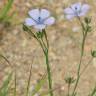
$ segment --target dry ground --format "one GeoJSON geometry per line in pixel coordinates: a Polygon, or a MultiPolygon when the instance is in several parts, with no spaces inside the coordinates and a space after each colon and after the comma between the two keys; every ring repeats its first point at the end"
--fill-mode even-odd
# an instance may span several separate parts
{"type": "MultiPolygon", "coordinates": [[[[42,51],[37,42],[32,38],[30,39],[29,35],[24,33],[22,29],[22,25],[21,23],[23,22],[27,15],[28,10],[34,8],[38,8],[40,7],[49,9],[56,18],[56,24],[47,28],[47,32],[50,44],[50,54],[49,52],[51,71],[52,69],[54,87],[62,86],[63,87],[55,92],[55,96],[63,96],[66,92],[66,85],[64,81],[64,78],[71,75],[75,77],[76,77],[77,68],[80,56],[80,52],[81,32],[78,22],[76,20],[68,21],[64,18],[63,12],[63,8],[71,4],[79,1],[88,3],[91,7],[90,11],[88,15],[93,17],[92,18],[92,24],[93,30],[92,32],[88,34],[88,36],[85,47],[85,51],[84,62],[82,66],[82,69],[87,63],[91,57],[91,49],[96,49],[96,34],[95,30],[96,26],[95,20],[96,22],[96,14],[95,10],[96,6],[96,1],[94,0],[44,0],[14,0],[14,3],[12,8],[11,13],[15,11],[16,14],[12,20],[12,25],[8,28],[3,28],[1,23],[1,27],[0,31],[2,35],[3,36],[0,36],[1,39],[0,44],[0,51],[3,55],[7,57],[7,58],[11,63],[11,64],[17,68],[17,83],[18,87],[21,91],[20,90],[20,94],[22,94],[25,83],[28,78],[29,71],[30,67],[30,64],[33,63],[32,76],[31,84],[34,86],[44,73],[46,69],[44,58],[42,51]],[[73,28],[78,28],[76,33],[73,28]]],[[[96,83],[96,61],[95,58],[83,75],[80,81],[78,89],[79,96],[87,96],[87,95],[96,83]]],[[[0,68],[0,76],[1,82],[8,73],[10,69],[10,68],[7,63],[1,63],[0,68]]],[[[8,0],[0,0],[0,8],[2,8],[6,2],[8,0]]],[[[44,87],[46,88],[46,84],[44,87]]],[[[4,60],[1,61],[4,62],[4,60]]]]}

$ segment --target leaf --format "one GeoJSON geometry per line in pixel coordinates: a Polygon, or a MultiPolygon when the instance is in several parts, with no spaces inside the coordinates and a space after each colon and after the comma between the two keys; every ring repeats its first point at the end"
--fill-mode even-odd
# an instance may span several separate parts
{"type": "Polygon", "coordinates": [[[95,86],[91,93],[92,94],[87,95],[90,96],[96,96],[96,86],[95,86]]]}
{"type": "Polygon", "coordinates": [[[39,95],[42,96],[50,96],[50,92],[53,92],[61,88],[61,86],[58,87],[51,90],[45,91],[47,92],[43,92],[39,95]]]}
{"type": "Polygon", "coordinates": [[[2,20],[7,17],[7,15],[9,11],[10,10],[14,0],[8,0],[7,6],[6,4],[5,6],[0,13],[0,20],[2,20]]]}
{"type": "Polygon", "coordinates": [[[9,84],[11,80],[12,74],[11,72],[3,83],[2,87],[0,89],[0,96],[7,96],[8,95],[9,85],[9,84]]]}
{"type": "Polygon", "coordinates": [[[34,96],[41,88],[44,84],[46,80],[47,74],[45,74],[39,82],[38,82],[33,91],[31,94],[31,96],[34,96]]]}

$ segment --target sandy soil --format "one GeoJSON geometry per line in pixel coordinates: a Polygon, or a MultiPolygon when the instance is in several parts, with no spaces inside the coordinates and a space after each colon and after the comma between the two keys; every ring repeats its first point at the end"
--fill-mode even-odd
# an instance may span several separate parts
{"type": "MultiPolygon", "coordinates": [[[[30,38],[28,34],[25,34],[22,28],[22,24],[21,23],[23,22],[27,15],[28,10],[34,8],[45,8],[49,9],[52,13],[52,15],[56,17],[57,20],[55,25],[51,26],[46,29],[48,36],[50,44],[50,54],[49,52],[50,60],[50,64],[53,76],[53,84],[54,88],[60,86],[61,86],[61,89],[56,90],[56,92],[54,92],[55,96],[64,96],[65,93],[66,95],[66,89],[67,85],[66,85],[64,80],[66,76],[74,76],[76,79],[76,74],[79,60],[80,56],[80,51],[81,35],[81,31],[79,25],[79,24],[75,19],[71,21],[68,21],[64,18],[63,9],[64,8],[69,5],[78,1],[89,3],[91,7],[90,11],[88,15],[93,17],[92,18],[92,23],[93,31],[90,33],[88,35],[85,47],[85,55],[83,59],[84,64],[83,62],[82,68],[84,67],[91,58],[91,50],[96,48],[96,31],[95,33],[96,23],[95,24],[96,15],[95,8],[96,4],[95,0],[14,0],[14,5],[13,3],[12,9],[10,13],[15,12],[16,14],[13,19],[12,17],[11,23],[12,22],[11,26],[5,28],[4,25],[0,24],[0,33],[1,31],[0,39],[1,37],[0,44],[0,51],[11,63],[17,70],[17,82],[18,88],[21,92],[17,94],[22,94],[22,96],[23,96],[23,89],[25,88],[26,80],[27,82],[30,66],[31,63],[33,67],[32,72],[32,77],[31,84],[33,87],[42,76],[45,73],[46,69],[44,58],[42,51],[40,47],[36,41],[32,38],[30,38]],[[74,32],[74,27],[76,30],[76,32],[74,32]]],[[[94,59],[83,75],[79,83],[78,90],[79,95],[77,96],[87,96],[87,95],[94,86],[96,82],[96,60],[94,59]]],[[[1,58],[0,71],[0,79],[2,82],[11,69],[9,65],[1,58]]],[[[0,0],[0,8],[2,8],[6,2],[6,0],[0,0]]],[[[47,91],[47,87],[45,83],[44,87],[47,91]]]]}

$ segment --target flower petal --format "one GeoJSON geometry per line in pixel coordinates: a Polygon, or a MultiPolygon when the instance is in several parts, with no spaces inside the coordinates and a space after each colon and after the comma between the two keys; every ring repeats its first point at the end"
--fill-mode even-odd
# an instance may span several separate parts
{"type": "Polygon", "coordinates": [[[34,26],[36,29],[40,30],[45,29],[46,25],[42,24],[38,24],[34,26]]]}
{"type": "Polygon", "coordinates": [[[50,16],[50,12],[49,11],[45,9],[41,9],[40,14],[40,16],[43,20],[49,17],[50,16]]]}
{"type": "Polygon", "coordinates": [[[84,16],[88,11],[90,8],[91,7],[87,4],[84,4],[81,9],[81,11],[80,16],[84,16]]]}
{"type": "Polygon", "coordinates": [[[64,12],[67,16],[68,15],[74,14],[73,10],[70,8],[66,8],[65,10],[64,8],[64,12]]]}
{"type": "Polygon", "coordinates": [[[70,20],[76,16],[74,15],[66,15],[65,18],[69,20],[70,20]]]}
{"type": "Polygon", "coordinates": [[[25,25],[29,26],[36,25],[36,23],[33,19],[29,18],[26,18],[25,21],[25,25]]]}
{"type": "Polygon", "coordinates": [[[40,10],[38,9],[32,9],[32,10],[28,12],[29,16],[31,16],[34,20],[38,20],[38,19],[40,15],[40,10]]]}
{"type": "Polygon", "coordinates": [[[81,10],[81,2],[77,3],[76,3],[71,6],[72,10],[75,12],[77,12],[81,10]]]}
{"type": "Polygon", "coordinates": [[[44,24],[47,25],[51,25],[55,23],[55,18],[54,17],[50,17],[44,21],[44,24]]]}

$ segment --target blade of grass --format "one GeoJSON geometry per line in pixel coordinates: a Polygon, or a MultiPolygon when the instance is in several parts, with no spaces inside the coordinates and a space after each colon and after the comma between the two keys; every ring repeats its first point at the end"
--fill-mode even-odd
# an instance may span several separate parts
{"type": "Polygon", "coordinates": [[[46,96],[50,94],[50,91],[54,92],[55,91],[61,88],[61,86],[58,87],[51,90],[46,91],[47,92],[43,92],[39,95],[42,96],[46,96]]]}
{"type": "Polygon", "coordinates": [[[15,68],[14,79],[14,84],[15,82],[14,87],[15,85],[14,92],[14,96],[16,96],[16,91],[17,87],[16,84],[17,80],[16,76],[17,78],[16,74],[16,70],[15,68]]]}
{"type": "Polygon", "coordinates": [[[9,86],[12,76],[12,72],[11,72],[3,83],[2,87],[0,89],[0,96],[7,96],[8,94],[9,86]]]}
{"type": "Polygon", "coordinates": [[[14,0],[8,0],[8,2],[2,10],[1,9],[0,16],[0,20],[3,20],[6,16],[7,18],[7,15],[9,11],[10,10],[14,0]]]}
{"type": "Polygon", "coordinates": [[[32,63],[31,65],[30,72],[28,80],[27,89],[26,96],[28,96],[29,92],[30,84],[32,72],[32,63]]]}
{"type": "Polygon", "coordinates": [[[11,21],[15,16],[16,13],[14,12],[9,16],[7,16],[2,20],[6,23],[7,22],[11,22],[11,21]]]}
{"type": "Polygon", "coordinates": [[[1,54],[0,53],[0,57],[4,59],[8,64],[11,68],[13,68],[11,64],[7,58],[1,54]]]}
{"type": "Polygon", "coordinates": [[[96,96],[96,84],[94,88],[91,93],[92,94],[87,95],[90,96],[96,96]]]}
{"type": "Polygon", "coordinates": [[[32,91],[31,96],[34,96],[37,92],[38,94],[38,92],[44,84],[46,82],[47,78],[47,74],[45,74],[42,78],[36,85],[33,92],[32,91]]]}

